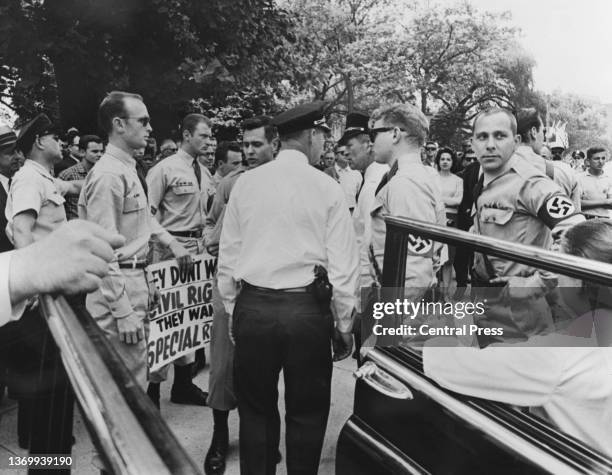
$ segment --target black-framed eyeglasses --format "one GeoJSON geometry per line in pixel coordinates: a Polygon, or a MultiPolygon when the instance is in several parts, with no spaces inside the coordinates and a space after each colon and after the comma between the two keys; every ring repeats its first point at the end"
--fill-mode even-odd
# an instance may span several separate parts
{"type": "Polygon", "coordinates": [[[435,147],[426,147],[426,150],[429,151],[435,151],[438,149],[435,147]]]}
{"type": "Polygon", "coordinates": [[[147,127],[150,123],[151,122],[150,117],[145,116],[143,117],[125,116],[121,116],[121,118],[126,119],[134,119],[143,125],[143,127],[147,127]]]}
{"type": "Polygon", "coordinates": [[[401,131],[406,131],[405,129],[397,127],[381,127],[377,128],[374,128],[369,130],[369,135],[371,143],[375,142],[376,138],[379,133],[386,132],[396,129],[396,128],[401,131]]]}

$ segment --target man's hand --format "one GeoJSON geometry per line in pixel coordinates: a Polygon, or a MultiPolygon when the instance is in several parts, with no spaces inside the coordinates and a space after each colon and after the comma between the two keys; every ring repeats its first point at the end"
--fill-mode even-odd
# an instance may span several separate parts
{"type": "Polygon", "coordinates": [[[334,334],[332,338],[333,356],[333,361],[336,362],[345,359],[351,355],[353,347],[353,338],[352,333],[348,332],[348,333],[341,332],[335,328],[334,330],[334,334]]]}
{"type": "Polygon", "coordinates": [[[211,244],[206,246],[206,249],[209,254],[213,256],[218,257],[219,249],[219,243],[213,243],[211,244]]]}
{"type": "Polygon", "coordinates": [[[129,315],[127,317],[116,319],[119,336],[119,340],[127,344],[135,344],[144,338],[144,327],[142,321],[135,315],[129,315]]]}
{"type": "Polygon", "coordinates": [[[123,246],[126,240],[120,235],[107,231],[95,223],[79,220],[73,220],[63,225],[43,239],[15,251],[11,260],[9,283],[11,302],[16,303],[34,295],[42,293],[58,293],[73,294],[93,291],[100,286],[101,278],[108,274],[108,262],[115,259],[113,249],[123,246]]]}
{"type": "Polygon", "coordinates": [[[194,260],[192,256],[178,241],[174,240],[169,245],[170,249],[175,257],[180,271],[185,272],[190,271],[194,264],[194,260]]]}

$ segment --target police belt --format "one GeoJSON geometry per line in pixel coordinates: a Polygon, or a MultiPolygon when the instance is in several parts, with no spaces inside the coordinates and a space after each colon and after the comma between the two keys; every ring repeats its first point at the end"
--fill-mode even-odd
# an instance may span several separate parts
{"type": "Polygon", "coordinates": [[[312,284],[307,285],[309,286],[291,288],[281,289],[275,289],[257,286],[251,284],[243,280],[242,283],[242,288],[248,290],[277,293],[310,293],[312,290],[312,284]]]}
{"type": "Polygon", "coordinates": [[[202,236],[202,230],[194,230],[192,231],[167,231],[173,236],[187,238],[201,238],[202,236]]]}

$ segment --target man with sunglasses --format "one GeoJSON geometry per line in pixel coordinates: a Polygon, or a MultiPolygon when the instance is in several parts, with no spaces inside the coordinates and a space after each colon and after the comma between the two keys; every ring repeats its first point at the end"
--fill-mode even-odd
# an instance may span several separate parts
{"type": "Polygon", "coordinates": [[[100,128],[108,134],[108,143],[105,152],[86,179],[79,201],[79,217],[94,222],[125,237],[127,243],[116,251],[117,261],[109,264],[109,275],[103,279],[99,289],[87,296],[86,304],[89,311],[140,385],[146,388],[147,370],[145,321],[150,299],[150,291],[144,271],[149,251],[149,241],[152,235],[170,249],[180,268],[185,269],[192,263],[192,258],[188,251],[152,217],[146,193],[146,186],[137,173],[134,152],[145,147],[152,128],[147,109],[140,95],[115,91],[108,94],[97,109],[100,128]]]}
{"type": "MultiPolygon", "coordinates": [[[[417,219],[446,226],[445,206],[442,198],[438,174],[434,168],[422,164],[420,153],[429,131],[429,125],[426,118],[418,108],[409,104],[396,104],[378,109],[372,114],[370,136],[376,161],[380,163],[396,163],[398,171],[380,190],[376,195],[371,213],[372,217],[371,244],[372,275],[377,274],[382,267],[386,235],[386,225],[384,219],[386,214],[417,219]]],[[[435,282],[435,274],[439,261],[439,253],[441,246],[428,239],[417,236],[409,235],[405,281],[405,297],[415,301],[420,300],[435,282]]]]}
{"type": "Polygon", "coordinates": [[[438,144],[433,141],[427,141],[424,146],[425,154],[423,164],[431,167],[435,168],[435,158],[438,148],[438,144]]]}

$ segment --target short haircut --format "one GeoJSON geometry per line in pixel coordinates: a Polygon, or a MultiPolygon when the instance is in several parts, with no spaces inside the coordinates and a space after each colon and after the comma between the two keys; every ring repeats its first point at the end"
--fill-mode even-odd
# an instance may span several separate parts
{"type": "Polygon", "coordinates": [[[228,152],[233,151],[231,152],[236,152],[241,153],[242,151],[240,146],[237,142],[231,141],[223,141],[218,144],[215,153],[215,163],[227,163],[228,157],[228,152]]]}
{"type": "Polygon", "coordinates": [[[440,160],[441,156],[445,153],[450,154],[452,162],[450,173],[456,173],[459,169],[459,162],[455,151],[448,147],[444,147],[439,149],[438,148],[434,161],[438,170],[440,170],[440,160]]]}
{"type": "Polygon", "coordinates": [[[428,140],[425,142],[425,146],[430,145],[428,144],[432,144],[436,146],[437,149],[438,145],[437,142],[436,142],[432,140],[428,140]]]}
{"type": "Polygon", "coordinates": [[[535,108],[524,108],[516,111],[517,132],[521,137],[521,141],[524,143],[530,143],[529,131],[534,127],[538,131],[544,126],[540,115],[535,108]]]}
{"type": "Polygon", "coordinates": [[[507,116],[510,121],[511,130],[513,135],[517,135],[517,123],[516,118],[512,112],[506,109],[498,107],[492,107],[484,110],[479,113],[474,120],[473,125],[473,131],[475,130],[478,120],[484,117],[490,116],[501,113],[507,116]]]}
{"type": "Polygon", "coordinates": [[[103,141],[99,136],[90,134],[89,135],[85,135],[81,137],[80,138],[79,145],[79,149],[85,151],[87,150],[89,143],[92,143],[103,144],[103,141]]]}
{"type": "Polygon", "coordinates": [[[242,130],[245,131],[250,130],[254,130],[263,127],[264,129],[264,134],[266,139],[269,143],[273,141],[278,135],[277,129],[272,123],[271,117],[262,115],[247,119],[242,122],[242,130]]]}
{"type": "Polygon", "coordinates": [[[410,104],[394,104],[389,106],[385,106],[378,109],[372,114],[371,121],[372,123],[378,120],[382,120],[387,126],[399,127],[405,130],[410,141],[417,146],[423,146],[429,133],[429,124],[427,119],[423,113],[416,107],[410,104]]]}
{"type": "Polygon", "coordinates": [[[561,241],[563,251],[569,254],[594,260],[606,263],[612,263],[612,246],[609,245],[612,238],[612,221],[608,219],[597,218],[579,223],[569,228],[564,234],[561,241]]]}
{"type": "Polygon", "coordinates": [[[101,130],[108,134],[112,133],[112,118],[125,116],[125,99],[130,98],[143,101],[143,97],[137,94],[119,91],[112,91],[103,99],[98,109],[98,123],[101,130]]]}
{"type": "Polygon", "coordinates": [[[73,128],[66,133],[64,140],[68,145],[73,145],[74,138],[80,136],[79,131],[73,128]]]}
{"type": "Polygon", "coordinates": [[[586,158],[589,159],[594,155],[598,153],[604,152],[608,151],[603,147],[599,146],[593,146],[588,149],[587,152],[586,158]]]}
{"type": "Polygon", "coordinates": [[[176,141],[171,138],[164,138],[161,142],[160,149],[166,145],[170,143],[171,143],[176,146],[176,141]]]}
{"type": "Polygon", "coordinates": [[[207,117],[201,114],[196,113],[192,113],[185,116],[181,124],[181,136],[185,131],[189,131],[190,135],[194,133],[196,128],[199,123],[204,122],[210,129],[212,125],[211,120],[207,117]]]}

